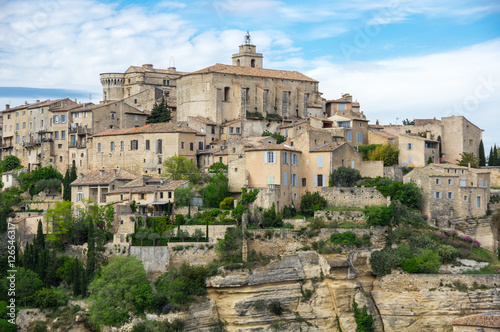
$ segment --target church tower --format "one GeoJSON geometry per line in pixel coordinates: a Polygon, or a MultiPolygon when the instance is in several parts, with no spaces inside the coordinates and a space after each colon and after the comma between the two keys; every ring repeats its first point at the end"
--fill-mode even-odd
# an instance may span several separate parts
{"type": "Polygon", "coordinates": [[[248,30],[243,44],[239,46],[239,53],[232,55],[232,65],[236,66],[247,67],[262,68],[263,60],[263,55],[260,53],[256,53],[256,46],[251,43],[250,35],[248,30]]]}

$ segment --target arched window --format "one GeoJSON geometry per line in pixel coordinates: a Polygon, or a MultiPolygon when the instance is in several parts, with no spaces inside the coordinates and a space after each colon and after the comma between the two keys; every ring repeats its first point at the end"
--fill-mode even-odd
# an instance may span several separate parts
{"type": "Polygon", "coordinates": [[[237,66],[241,66],[240,61],[238,58],[237,62],[237,66]]]}
{"type": "Polygon", "coordinates": [[[255,67],[255,59],[252,59],[251,62],[251,67],[255,67]]]}

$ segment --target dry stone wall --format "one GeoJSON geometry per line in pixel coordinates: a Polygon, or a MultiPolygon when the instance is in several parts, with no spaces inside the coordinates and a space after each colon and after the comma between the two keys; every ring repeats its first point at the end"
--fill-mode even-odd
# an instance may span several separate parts
{"type": "Polygon", "coordinates": [[[326,199],[329,206],[344,206],[364,208],[366,206],[386,206],[389,202],[388,198],[384,197],[379,191],[371,187],[323,187],[320,194],[326,199]]]}

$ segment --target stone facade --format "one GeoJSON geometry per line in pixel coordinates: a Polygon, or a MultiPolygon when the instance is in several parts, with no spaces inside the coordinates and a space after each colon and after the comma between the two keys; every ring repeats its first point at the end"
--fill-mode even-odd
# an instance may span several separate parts
{"type": "Polygon", "coordinates": [[[322,189],[320,193],[327,201],[329,206],[337,206],[356,207],[363,208],[367,206],[388,206],[390,203],[390,199],[385,197],[377,190],[371,187],[327,187],[322,189]]]}
{"type": "Polygon", "coordinates": [[[399,149],[399,166],[404,167],[423,167],[428,164],[429,158],[434,163],[439,161],[439,141],[419,136],[420,135],[401,134],[398,139],[399,149]]]}

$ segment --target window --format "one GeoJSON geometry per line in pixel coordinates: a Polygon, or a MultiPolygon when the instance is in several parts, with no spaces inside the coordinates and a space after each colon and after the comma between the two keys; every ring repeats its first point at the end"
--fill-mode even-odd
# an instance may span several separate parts
{"type": "Polygon", "coordinates": [[[413,144],[411,143],[407,143],[407,150],[412,150],[413,148],[413,144]]]}
{"type": "Polygon", "coordinates": [[[355,167],[355,161],[353,161],[355,160],[351,161],[351,168],[354,169],[355,167]]]}
{"type": "Polygon", "coordinates": [[[448,185],[452,185],[453,187],[454,183],[454,179],[448,179],[448,185]]]}
{"type": "Polygon", "coordinates": [[[116,117],[116,113],[115,112],[111,112],[111,119],[115,119],[116,117]]]}
{"type": "Polygon", "coordinates": [[[296,154],[291,154],[291,165],[295,165],[298,166],[298,155],[296,154]]]}
{"type": "Polygon", "coordinates": [[[268,185],[270,184],[274,184],[274,176],[267,176],[267,181],[268,185]]]}
{"type": "Polygon", "coordinates": [[[323,176],[322,174],[318,174],[316,175],[315,176],[315,187],[322,187],[323,185],[323,176]]]}
{"type": "Polygon", "coordinates": [[[476,202],[477,208],[480,208],[481,206],[481,196],[477,196],[477,198],[476,202]]]}
{"type": "Polygon", "coordinates": [[[65,139],[66,137],[66,132],[67,131],[63,130],[61,132],[61,139],[65,139]]]}
{"type": "Polygon", "coordinates": [[[239,134],[240,132],[240,127],[236,127],[236,134],[239,134]]]}
{"type": "Polygon", "coordinates": [[[84,194],[82,193],[77,193],[76,200],[77,202],[82,201],[83,201],[84,197],[84,194]]]}
{"type": "Polygon", "coordinates": [[[276,163],[276,152],[265,152],[265,164],[272,163],[276,163]]]}
{"type": "Polygon", "coordinates": [[[160,198],[163,199],[163,192],[160,192],[160,198]]]}
{"type": "Polygon", "coordinates": [[[441,185],[442,183],[442,179],[438,178],[436,179],[435,180],[435,184],[437,185],[441,185]]]}
{"type": "Polygon", "coordinates": [[[58,144],[58,149],[62,149],[62,144],[58,144]]]}
{"type": "Polygon", "coordinates": [[[360,129],[362,127],[362,123],[360,121],[359,125],[360,129]]]}
{"type": "Polygon", "coordinates": [[[184,149],[184,142],[181,142],[181,149],[184,149]]]}
{"type": "Polygon", "coordinates": [[[134,118],[135,121],[138,121],[138,115],[135,115],[134,118]]]}
{"type": "Polygon", "coordinates": [[[101,152],[101,143],[98,143],[98,152],[101,152]]]}
{"type": "Polygon", "coordinates": [[[82,186],[78,186],[78,191],[82,191],[83,189],[83,187],[82,186]]]}
{"type": "Polygon", "coordinates": [[[454,199],[454,192],[447,192],[447,199],[454,199]]]}
{"type": "Polygon", "coordinates": [[[363,133],[357,133],[357,142],[362,143],[363,141],[363,133]]]}
{"type": "Polygon", "coordinates": [[[223,102],[224,101],[226,102],[229,101],[230,95],[230,89],[229,87],[225,87],[224,90],[223,102]]]}
{"type": "Polygon", "coordinates": [[[137,104],[138,102],[138,100],[136,99],[134,99],[134,104],[137,104]]]}
{"type": "MultiPolygon", "coordinates": [[[[162,165],[160,164],[162,164],[162,159],[160,156],[158,159],[158,164],[162,165]]],[[[161,174],[161,173],[162,172],[158,173],[161,174]]]]}
{"type": "Polygon", "coordinates": [[[483,187],[483,181],[481,178],[479,182],[479,187],[483,187]]]}
{"type": "Polygon", "coordinates": [[[112,142],[110,144],[110,150],[113,151],[115,150],[115,144],[116,143],[112,142]]]}
{"type": "Polygon", "coordinates": [[[61,155],[60,157],[60,162],[62,162],[63,161],[63,157],[61,155]]]}
{"type": "Polygon", "coordinates": [[[285,129],[285,137],[288,137],[288,129],[285,129]]]}
{"type": "Polygon", "coordinates": [[[190,151],[194,151],[194,143],[192,142],[190,142],[190,151]]]}
{"type": "Polygon", "coordinates": [[[19,123],[16,123],[15,126],[15,130],[19,130],[19,123]]]}
{"type": "Polygon", "coordinates": [[[352,140],[352,134],[350,131],[346,133],[349,134],[347,136],[349,137],[347,137],[349,142],[353,141],[352,140]]]}
{"type": "Polygon", "coordinates": [[[134,150],[138,150],[138,140],[132,140],[130,141],[131,143],[131,148],[129,149],[134,150]]]}
{"type": "Polygon", "coordinates": [[[123,151],[124,149],[124,141],[121,141],[120,144],[120,150],[123,151]]]}
{"type": "Polygon", "coordinates": [[[460,185],[461,187],[465,187],[466,185],[466,179],[461,179],[460,181],[460,185]]]}
{"type": "Polygon", "coordinates": [[[26,129],[26,122],[23,122],[22,124],[22,128],[25,129],[26,129]]]}
{"type": "Polygon", "coordinates": [[[146,150],[150,150],[150,140],[146,140],[145,143],[145,148],[146,150]]]}
{"type": "Polygon", "coordinates": [[[435,199],[439,199],[442,198],[442,193],[440,192],[434,192],[434,197],[435,199]]]}
{"type": "Polygon", "coordinates": [[[140,194],[140,199],[145,199],[145,194],[143,193],[140,194]]]}
{"type": "Polygon", "coordinates": [[[172,198],[172,192],[169,191],[168,193],[168,197],[169,199],[172,198]]]}
{"type": "Polygon", "coordinates": [[[214,134],[215,134],[215,126],[211,126],[211,133],[214,134]]]}
{"type": "Polygon", "coordinates": [[[156,152],[157,154],[161,154],[162,152],[162,140],[160,139],[158,139],[156,143],[156,152]]]}
{"type": "Polygon", "coordinates": [[[345,110],[346,108],[346,104],[344,103],[339,103],[338,106],[338,110],[341,111],[345,110]]]}
{"type": "Polygon", "coordinates": [[[284,152],[283,157],[283,164],[288,164],[288,153],[286,152],[284,152]]]}
{"type": "Polygon", "coordinates": [[[317,159],[317,166],[318,168],[322,168],[323,166],[323,156],[318,156],[317,159]]]}
{"type": "Polygon", "coordinates": [[[302,187],[305,187],[306,185],[306,178],[302,178],[302,187]]]}
{"type": "Polygon", "coordinates": [[[59,133],[60,132],[56,131],[54,133],[54,139],[59,139],[59,133]]]}
{"type": "Polygon", "coordinates": [[[65,115],[61,115],[61,123],[66,123],[67,121],[67,116],[65,115]]]}
{"type": "Polygon", "coordinates": [[[229,128],[230,134],[234,134],[233,133],[234,128],[232,127],[229,128]]]}
{"type": "Polygon", "coordinates": [[[409,156],[409,164],[413,164],[412,160],[412,156],[409,156]]]}

